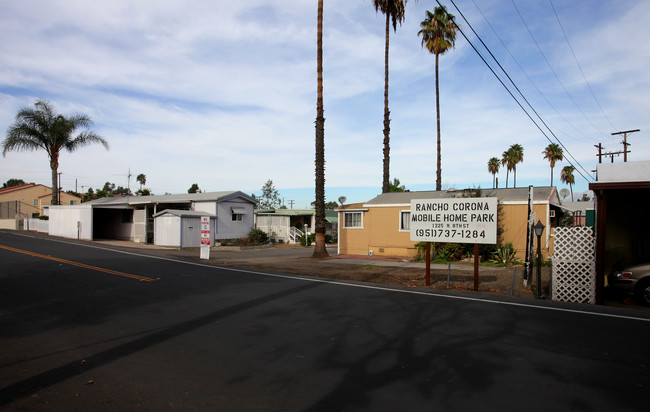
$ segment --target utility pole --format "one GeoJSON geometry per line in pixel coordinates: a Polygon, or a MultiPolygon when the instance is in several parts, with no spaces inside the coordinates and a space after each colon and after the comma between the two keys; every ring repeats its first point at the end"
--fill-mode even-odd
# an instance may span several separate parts
{"type": "Polygon", "coordinates": [[[293,209],[293,205],[295,202],[295,200],[289,200],[288,202],[290,206],[290,209],[293,209]]]}
{"type": "Polygon", "coordinates": [[[603,148],[601,143],[597,144],[599,145],[594,145],[598,150],[598,154],[599,162],[597,163],[602,163],[602,150],[603,148]]]}
{"type": "Polygon", "coordinates": [[[627,155],[628,151],[627,146],[632,145],[628,143],[627,142],[627,135],[635,132],[639,132],[641,130],[639,129],[635,129],[633,130],[623,131],[612,133],[610,134],[613,135],[618,135],[623,134],[623,140],[621,143],[623,144],[624,162],[627,162],[627,155]]]}

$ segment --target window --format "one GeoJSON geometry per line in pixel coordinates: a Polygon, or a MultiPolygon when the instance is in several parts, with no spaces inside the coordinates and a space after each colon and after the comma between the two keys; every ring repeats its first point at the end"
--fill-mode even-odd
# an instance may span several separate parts
{"type": "Polygon", "coordinates": [[[362,228],[363,226],[362,212],[345,212],[344,215],[344,228],[362,228]]]}
{"type": "Polygon", "coordinates": [[[410,229],[410,219],[411,215],[410,211],[400,211],[400,225],[399,230],[402,231],[409,231],[410,229]]]}
{"type": "Polygon", "coordinates": [[[239,222],[243,221],[243,218],[246,213],[246,209],[245,207],[237,206],[231,206],[231,218],[233,222],[239,222]]]}
{"type": "Polygon", "coordinates": [[[33,204],[33,206],[39,206],[39,201],[38,199],[34,199],[33,204]]]}
{"type": "Polygon", "coordinates": [[[77,205],[78,203],[78,201],[74,200],[70,200],[70,205],[77,205]]]}

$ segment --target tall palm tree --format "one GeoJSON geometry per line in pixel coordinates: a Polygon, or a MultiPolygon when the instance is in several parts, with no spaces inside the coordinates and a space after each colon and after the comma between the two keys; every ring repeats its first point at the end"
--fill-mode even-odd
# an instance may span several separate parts
{"type": "Polygon", "coordinates": [[[443,54],[454,47],[457,27],[453,15],[448,13],[444,6],[439,6],[434,8],[434,14],[427,10],[425,19],[420,24],[421,29],[417,34],[422,36],[422,47],[425,47],[430,53],[435,54],[435,85],[436,101],[437,133],[437,158],[436,181],[436,190],[440,191],[442,186],[441,167],[441,148],[440,125],[439,84],[439,56],[443,54]]]}
{"type": "Polygon", "coordinates": [[[388,103],[389,75],[389,42],[390,26],[391,20],[395,32],[398,21],[401,25],[405,17],[405,5],[408,0],[373,0],[373,4],[376,12],[380,11],[386,16],[385,33],[385,74],[384,97],[384,127],[383,132],[384,136],[383,143],[384,146],[383,151],[384,156],[383,161],[383,170],[382,193],[388,193],[390,184],[389,179],[390,149],[390,113],[388,103]]]}
{"type": "Polygon", "coordinates": [[[500,161],[497,157],[493,157],[489,159],[487,166],[488,166],[488,170],[493,176],[493,188],[496,188],[496,174],[498,173],[500,166],[500,161]]]}
{"type": "Polygon", "coordinates": [[[146,183],[146,175],[144,174],[140,174],[136,177],[136,181],[140,184],[140,189],[141,191],[143,187],[146,183]]]}
{"type": "Polygon", "coordinates": [[[524,159],[524,154],[523,147],[518,144],[513,144],[509,149],[511,153],[513,163],[512,167],[513,173],[513,187],[516,188],[516,168],[517,164],[522,163],[524,159]]]}
{"type": "Polygon", "coordinates": [[[325,232],[326,228],[325,209],[325,167],[324,144],[324,123],[323,90],[323,56],[322,41],[323,33],[322,29],[323,13],[323,0],[318,0],[317,33],[317,115],[315,125],[316,130],[315,135],[315,244],[313,257],[324,257],[328,256],[325,243],[325,232]]]}
{"type": "Polygon", "coordinates": [[[506,167],[506,188],[508,188],[509,173],[513,168],[513,164],[514,164],[512,156],[512,152],[509,148],[509,150],[504,151],[502,155],[501,164],[506,167]]]}
{"type": "Polygon", "coordinates": [[[9,127],[3,144],[3,157],[8,151],[33,150],[44,149],[49,157],[52,182],[52,205],[59,205],[59,189],[57,179],[59,160],[59,155],[62,149],[72,152],[78,148],[93,143],[100,143],[108,149],[108,142],[89,128],[94,124],[89,116],[79,113],[74,113],[68,116],[57,114],[53,106],[47,100],[37,100],[34,108],[24,107],[17,113],[15,122],[9,127]],[[73,135],[77,129],[86,129],[74,137],[73,135]]]}
{"type": "Polygon", "coordinates": [[[571,165],[568,165],[563,168],[561,172],[561,181],[564,183],[569,184],[571,192],[571,200],[573,203],[573,195],[572,186],[575,182],[575,178],[573,172],[575,171],[575,167],[571,165]]]}
{"type": "Polygon", "coordinates": [[[551,181],[550,186],[553,186],[553,170],[555,165],[557,161],[563,161],[563,152],[562,147],[558,144],[554,143],[550,143],[545,149],[542,153],[544,155],[544,159],[546,159],[549,161],[551,170],[551,181]]]}

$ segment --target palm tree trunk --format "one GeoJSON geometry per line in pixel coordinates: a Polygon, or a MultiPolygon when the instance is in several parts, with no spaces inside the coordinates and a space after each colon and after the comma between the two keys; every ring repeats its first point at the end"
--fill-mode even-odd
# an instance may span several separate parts
{"type": "Polygon", "coordinates": [[[507,169],[506,178],[506,188],[508,188],[509,172],[510,169],[507,169]]]}
{"type": "Polygon", "coordinates": [[[516,167],[514,167],[513,170],[513,188],[516,188],[516,167]]]}
{"type": "Polygon", "coordinates": [[[313,257],[324,257],[328,256],[325,243],[325,232],[326,228],[325,211],[325,180],[324,167],[325,163],[324,152],[324,123],[323,90],[323,79],[322,75],[323,69],[322,40],[323,0],[318,0],[317,41],[317,112],[316,125],[315,148],[315,164],[316,168],[315,175],[315,232],[316,236],[313,257]]]}
{"type": "Polygon", "coordinates": [[[59,205],[59,198],[58,175],[58,158],[55,154],[51,154],[50,157],[51,176],[52,182],[52,196],[51,205],[59,205]]]}
{"type": "Polygon", "coordinates": [[[382,193],[386,193],[389,192],[389,184],[390,178],[389,174],[390,162],[390,113],[388,105],[389,72],[389,35],[390,31],[389,18],[389,13],[386,13],[386,23],[385,46],[385,79],[384,102],[384,127],[383,132],[384,136],[383,143],[383,170],[382,193]]]}
{"type": "Polygon", "coordinates": [[[553,187],[553,166],[551,166],[551,182],[550,186],[553,187]]]}
{"type": "Polygon", "coordinates": [[[574,200],[572,188],[572,184],[570,183],[569,183],[571,194],[571,201],[573,202],[574,200]]]}
{"type": "Polygon", "coordinates": [[[441,191],[441,145],[440,122],[440,116],[439,93],[439,70],[438,66],[439,58],[439,54],[435,54],[435,84],[436,100],[437,134],[437,158],[436,181],[436,191],[441,191]]]}

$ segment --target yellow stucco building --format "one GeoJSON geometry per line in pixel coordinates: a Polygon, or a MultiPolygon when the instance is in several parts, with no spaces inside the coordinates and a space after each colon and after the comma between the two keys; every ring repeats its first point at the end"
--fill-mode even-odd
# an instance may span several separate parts
{"type": "MultiPolygon", "coordinates": [[[[416,255],[415,242],[410,240],[409,217],[411,199],[439,199],[471,197],[477,189],[453,190],[444,191],[429,191],[384,193],[367,202],[344,205],[336,209],[339,214],[339,238],[339,254],[400,256],[405,257],[412,257],[416,255]]],[[[479,189],[481,197],[496,197],[499,203],[498,225],[502,230],[498,243],[504,245],[510,242],[517,251],[517,255],[521,258],[525,255],[529,188],[525,187],[508,189],[479,189]]],[[[552,254],[553,242],[552,229],[558,225],[559,216],[563,213],[557,191],[555,187],[534,187],[533,192],[533,210],[536,215],[535,221],[539,220],[547,227],[542,236],[542,255],[547,256],[552,254]]]]}
{"type": "MultiPolygon", "coordinates": [[[[30,183],[22,185],[9,187],[0,189],[0,203],[2,207],[0,219],[28,218],[40,216],[44,214],[44,206],[48,206],[51,204],[52,188],[39,184],[30,183]]],[[[72,205],[81,203],[81,198],[61,191],[60,196],[61,205],[72,205]]]]}

